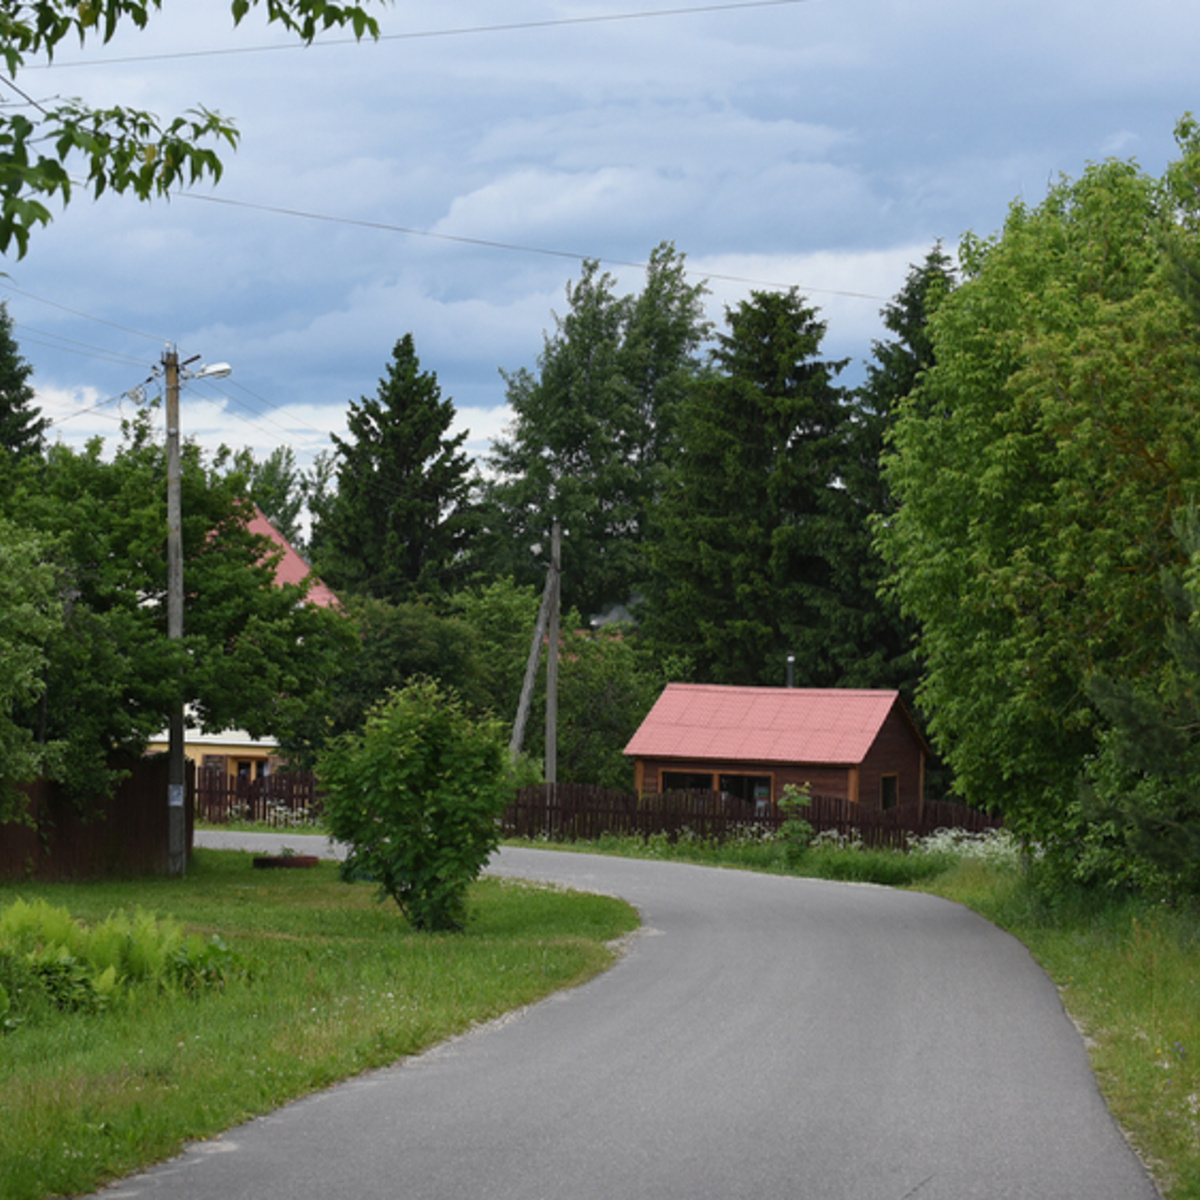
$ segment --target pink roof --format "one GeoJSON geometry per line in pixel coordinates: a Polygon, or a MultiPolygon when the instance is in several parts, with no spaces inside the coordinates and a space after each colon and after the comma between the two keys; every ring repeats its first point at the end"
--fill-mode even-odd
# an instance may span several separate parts
{"type": "Polygon", "coordinates": [[[821,763],[854,765],[862,762],[899,696],[897,691],[874,690],[741,687],[671,683],[666,688],[624,750],[630,757],[753,762],[821,763]]]}
{"type": "Polygon", "coordinates": [[[306,601],[321,607],[338,607],[339,603],[336,596],[311,570],[300,555],[255,505],[253,518],[248,523],[248,528],[252,533],[269,538],[284,553],[276,568],[275,580],[277,584],[300,584],[311,576],[313,581],[307,593],[306,601]]]}

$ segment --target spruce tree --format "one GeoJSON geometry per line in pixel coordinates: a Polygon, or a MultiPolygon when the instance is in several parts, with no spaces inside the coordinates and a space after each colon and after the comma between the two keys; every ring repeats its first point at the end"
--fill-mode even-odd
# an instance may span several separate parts
{"type": "Polygon", "coordinates": [[[465,570],[465,555],[474,523],[468,498],[470,463],[462,448],[467,433],[447,436],[455,413],[451,399],[442,397],[436,374],[421,370],[410,333],[396,343],[386,376],[380,380],[378,394],[350,404],[347,439],[336,436],[336,490],[320,499],[314,517],[312,552],[315,569],[331,587],[396,602],[424,594],[449,592],[465,570]]]}
{"type": "Polygon", "coordinates": [[[889,519],[895,507],[880,465],[889,431],[903,402],[913,393],[920,378],[936,361],[929,320],[955,283],[951,260],[938,243],[920,265],[913,265],[899,293],[882,309],[883,324],[892,337],[874,342],[864,384],[855,392],[840,477],[844,489],[843,532],[837,543],[836,570],[839,581],[829,615],[832,651],[840,666],[839,683],[848,686],[900,688],[911,706],[920,674],[914,651],[915,623],[902,617],[897,600],[883,589],[886,570],[874,543],[873,525],[889,519]]]}
{"type": "Polygon", "coordinates": [[[845,364],[819,357],[826,326],[794,290],[785,294],[756,292],[727,314],[728,331],[720,336],[710,376],[696,380],[679,409],[679,445],[664,497],[659,507],[645,617],[647,631],[661,650],[691,656],[699,679],[736,684],[781,684],[788,652],[796,654],[798,682],[812,687],[837,683],[838,667],[829,650],[826,611],[837,586],[833,553],[843,528],[845,496],[839,480],[850,414],[846,393],[833,382],[845,364]]]}
{"type": "Polygon", "coordinates": [[[44,435],[50,423],[34,405],[34,390],[29,381],[33,373],[33,367],[22,358],[13,334],[13,322],[4,303],[0,301],[0,447],[16,456],[41,453],[44,447],[44,435]]]}

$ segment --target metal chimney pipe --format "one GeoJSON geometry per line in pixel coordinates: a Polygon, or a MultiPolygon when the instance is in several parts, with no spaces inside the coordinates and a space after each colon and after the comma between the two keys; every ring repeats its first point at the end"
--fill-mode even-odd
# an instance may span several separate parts
{"type": "Polygon", "coordinates": [[[789,654],[787,658],[786,683],[786,687],[790,689],[795,687],[794,674],[795,657],[794,654],[789,654]]]}

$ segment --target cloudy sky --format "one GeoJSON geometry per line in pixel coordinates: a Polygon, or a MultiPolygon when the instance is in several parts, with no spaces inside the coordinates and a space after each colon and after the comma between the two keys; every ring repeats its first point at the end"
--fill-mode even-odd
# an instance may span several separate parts
{"type": "Polygon", "coordinates": [[[17,81],[34,97],[78,96],[95,105],[126,102],[167,116],[201,103],[237,121],[242,141],[219,185],[146,206],[128,198],[77,199],[35,238],[25,260],[9,259],[0,287],[55,434],[72,442],[97,433],[113,439],[134,402],[120,396],[148,378],[165,345],[235,368],[228,381],[194,383],[184,394],[183,429],[207,446],[293,447],[304,464],[342,427],[348,401],[374,391],[398,337],[411,331],[424,368],[435,370],[479,452],[504,423],[502,369],[532,366],[583,256],[601,259],[627,290],[641,286],[640,264],[659,241],[672,240],[710,290],[714,318],[755,287],[798,286],[828,320],[827,351],[862,362],[881,329],[877,312],[937,238],[953,248],[964,231],[995,232],[1014,198],[1037,203],[1052,180],[1109,156],[1132,157],[1156,175],[1174,154],[1173,124],[1185,110],[1200,110],[1200,6],[1189,0],[992,0],[782,0],[701,5],[665,0],[403,0],[377,9],[383,37],[361,45],[339,35],[300,49],[254,13],[234,32],[227,0],[164,0],[165,12],[106,46],[66,47],[52,68],[23,70],[17,81]]]}

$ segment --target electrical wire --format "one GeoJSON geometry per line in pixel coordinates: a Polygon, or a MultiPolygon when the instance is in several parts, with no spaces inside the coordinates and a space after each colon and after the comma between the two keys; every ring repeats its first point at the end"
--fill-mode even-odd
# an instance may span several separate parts
{"type": "Polygon", "coordinates": [[[14,329],[26,331],[38,336],[29,337],[24,331],[21,338],[22,344],[32,344],[120,365],[143,366],[143,360],[72,339],[19,322],[12,321],[14,329]]]}
{"type": "Polygon", "coordinates": [[[47,421],[49,427],[59,426],[68,421],[84,415],[92,414],[119,421],[121,418],[97,411],[108,405],[129,397],[129,391],[111,397],[85,408],[77,410],[64,416],[47,421]]]}
{"type": "MultiPolygon", "coordinates": [[[[191,192],[180,192],[177,198],[326,223],[363,228],[510,252],[539,255],[575,261],[594,260],[602,265],[645,270],[649,263],[583,254],[577,252],[461,235],[455,235],[365,219],[341,217],[275,205],[269,205],[191,192]]],[[[890,298],[876,294],[769,281],[717,272],[698,272],[693,270],[685,272],[690,276],[786,291],[795,288],[805,294],[817,294],[885,302],[890,298]]]]}
{"type": "Polygon", "coordinates": [[[128,333],[153,341],[160,346],[167,344],[168,339],[117,323],[71,307],[24,290],[13,284],[9,279],[0,277],[0,287],[13,293],[79,317],[128,333]]]}
{"type": "Polygon", "coordinates": [[[57,59],[51,62],[25,65],[24,70],[57,70],[81,67],[163,61],[300,50],[375,42],[418,40],[574,26],[797,5],[810,0],[736,0],[732,2],[565,18],[552,18],[523,22],[511,22],[477,26],[383,34],[373,39],[333,38],[307,43],[293,41],[276,44],[74,60],[57,59]]]}

